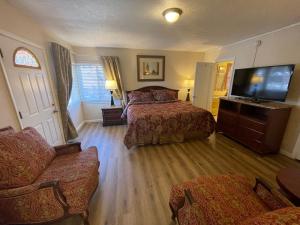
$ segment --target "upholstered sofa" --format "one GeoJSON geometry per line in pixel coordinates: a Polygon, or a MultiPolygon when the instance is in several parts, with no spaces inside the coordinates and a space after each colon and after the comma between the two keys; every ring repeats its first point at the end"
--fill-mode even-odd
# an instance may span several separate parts
{"type": "Polygon", "coordinates": [[[256,182],[242,176],[234,175],[225,175],[223,176],[202,176],[195,179],[172,187],[169,204],[172,212],[172,218],[177,220],[180,225],[270,225],[291,225],[300,224],[300,208],[295,207],[283,196],[277,191],[260,179],[256,179],[256,182]]]}
{"type": "Polygon", "coordinates": [[[79,143],[68,144],[55,147],[50,146],[34,128],[26,128],[19,132],[15,132],[11,127],[0,129],[0,224],[26,224],[41,223],[57,221],[72,215],[78,214],[82,216],[84,224],[88,224],[88,207],[89,201],[97,187],[99,174],[98,173],[99,162],[96,147],[91,147],[83,151],[79,143]]]}

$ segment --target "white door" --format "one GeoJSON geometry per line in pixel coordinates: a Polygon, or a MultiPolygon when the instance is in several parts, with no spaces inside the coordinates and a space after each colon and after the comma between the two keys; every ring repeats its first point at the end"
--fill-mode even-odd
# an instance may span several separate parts
{"type": "Polygon", "coordinates": [[[213,85],[215,81],[216,68],[216,64],[214,63],[205,63],[199,62],[196,67],[195,82],[194,90],[193,103],[195,106],[211,111],[212,98],[213,92],[213,85]]]}
{"type": "Polygon", "coordinates": [[[63,138],[59,123],[59,114],[54,99],[46,67],[46,63],[43,51],[42,49],[28,45],[0,34],[0,46],[2,53],[2,59],[0,59],[12,96],[21,125],[22,129],[29,126],[33,127],[47,140],[49,144],[54,145],[63,144],[63,138]]]}

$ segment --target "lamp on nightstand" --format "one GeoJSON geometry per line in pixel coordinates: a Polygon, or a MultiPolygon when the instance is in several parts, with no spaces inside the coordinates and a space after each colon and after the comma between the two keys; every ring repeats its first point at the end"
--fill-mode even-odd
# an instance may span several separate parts
{"type": "Polygon", "coordinates": [[[117,88],[117,84],[115,80],[106,80],[105,85],[105,89],[110,90],[111,96],[111,106],[112,106],[116,105],[114,103],[113,94],[113,90],[116,90],[117,88]]]}
{"type": "Polygon", "coordinates": [[[190,89],[194,87],[194,80],[190,79],[186,79],[188,80],[184,80],[184,87],[187,88],[187,92],[188,92],[186,97],[186,101],[190,101],[190,89]]]}

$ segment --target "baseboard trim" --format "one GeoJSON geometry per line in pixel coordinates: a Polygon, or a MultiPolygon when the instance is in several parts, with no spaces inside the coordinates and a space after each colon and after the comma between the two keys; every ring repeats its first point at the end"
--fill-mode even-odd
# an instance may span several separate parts
{"type": "Polygon", "coordinates": [[[97,123],[102,122],[102,119],[96,119],[92,120],[83,120],[76,128],[77,132],[79,132],[83,127],[86,123],[97,123]]]}
{"type": "Polygon", "coordinates": [[[102,122],[102,119],[94,119],[92,120],[86,120],[83,122],[88,123],[102,122]]]}
{"type": "Polygon", "coordinates": [[[296,159],[295,158],[294,154],[287,151],[283,149],[281,149],[280,152],[280,154],[284,155],[292,159],[296,159]]]}

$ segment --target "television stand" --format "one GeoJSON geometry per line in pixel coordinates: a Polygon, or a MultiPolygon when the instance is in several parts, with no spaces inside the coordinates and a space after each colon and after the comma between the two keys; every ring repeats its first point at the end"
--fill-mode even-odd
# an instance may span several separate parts
{"type": "Polygon", "coordinates": [[[259,99],[251,99],[248,101],[259,104],[268,102],[270,101],[259,99]]]}
{"type": "Polygon", "coordinates": [[[289,117],[291,109],[291,106],[284,104],[273,102],[262,102],[258,103],[234,98],[220,98],[219,111],[217,121],[217,131],[239,142],[253,150],[261,154],[272,153],[277,153],[280,149],[281,143],[289,117]]]}
{"type": "Polygon", "coordinates": [[[248,102],[256,103],[258,104],[263,103],[270,102],[272,101],[266,100],[255,98],[248,98],[238,97],[234,97],[234,99],[243,101],[248,102]]]}

